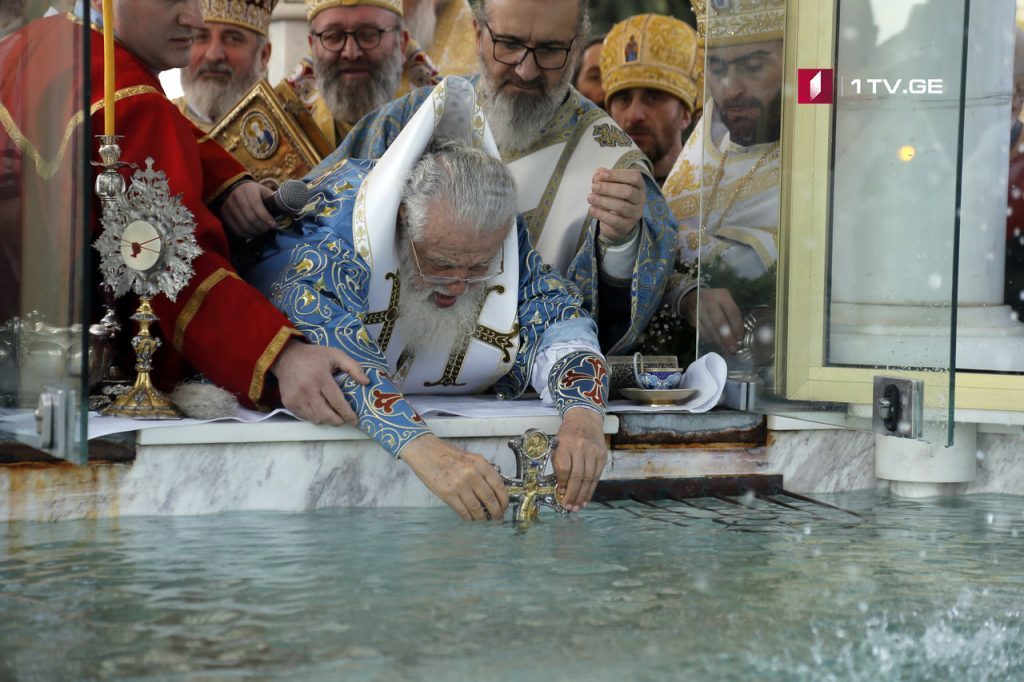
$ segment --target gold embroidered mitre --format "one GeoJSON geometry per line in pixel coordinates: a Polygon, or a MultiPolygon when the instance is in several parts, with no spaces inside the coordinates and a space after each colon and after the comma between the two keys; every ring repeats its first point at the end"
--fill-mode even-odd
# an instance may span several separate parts
{"type": "Polygon", "coordinates": [[[701,44],[718,45],[740,44],[782,39],[784,34],[786,0],[691,0],[691,6],[697,19],[698,32],[701,44]]]}
{"type": "Polygon", "coordinates": [[[305,0],[306,13],[308,21],[312,21],[315,16],[325,9],[336,7],[367,5],[380,7],[391,11],[395,13],[399,16],[403,16],[402,0],[305,0]]]}
{"type": "Polygon", "coordinates": [[[613,26],[604,41],[600,57],[600,69],[607,102],[618,91],[633,88],[649,88],[664,91],[676,97],[692,111],[698,95],[698,79],[702,69],[696,32],[687,24],[672,17],[654,14],[641,14],[629,18],[613,26]]]}
{"type": "Polygon", "coordinates": [[[279,0],[201,0],[202,9],[205,21],[236,25],[253,31],[267,37],[272,11],[279,0]]]}

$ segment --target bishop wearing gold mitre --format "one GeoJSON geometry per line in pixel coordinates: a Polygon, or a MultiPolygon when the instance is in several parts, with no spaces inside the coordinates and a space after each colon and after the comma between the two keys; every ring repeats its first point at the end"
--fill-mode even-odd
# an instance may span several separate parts
{"type": "Polygon", "coordinates": [[[272,12],[278,0],[201,0],[205,25],[198,32],[192,46],[189,65],[181,70],[181,83],[184,95],[175,101],[182,113],[198,127],[206,132],[239,102],[254,85],[266,77],[271,48],[268,34],[272,12]]]}
{"type": "Polygon", "coordinates": [[[438,71],[426,53],[411,40],[405,26],[402,0],[304,0],[310,29],[310,55],[302,59],[293,74],[277,85],[276,90],[283,94],[288,90],[307,107],[330,149],[334,149],[359,119],[412,88],[438,84],[438,71]]]}
{"type": "Polygon", "coordinates": [[[664,194],[679,224],[678,261],[685,274],[677,276],[666,295],[667,304],[701,331],[702,337],[729,355],[738,351],[743,319],[754,307],[773,304],[775,288],[774,272],[778,253],[780,166],[780,134],[785,0],[734,0],[729,4],[692,0],[700,40],[708,53],[705,76],[708,92],[702,120],[690,137],[664,185],[664,194]],[[701,288],[698,320],[696,288],[701,288]],[[700,262],[700,279],[696,278],[698,258],[700,262]]]}

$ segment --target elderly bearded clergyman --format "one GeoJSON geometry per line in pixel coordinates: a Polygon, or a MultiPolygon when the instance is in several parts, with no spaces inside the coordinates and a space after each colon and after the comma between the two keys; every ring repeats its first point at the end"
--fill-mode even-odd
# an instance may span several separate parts
{"type": "MultiPolygon", "coordinates": [[[[569,84],[588,28],[585,0],[479,0],[474,3],[474,24],[480,76],[472,79],[501,154],[517,183],[517,210],[524,218],[534,245],[543,260],[576,283],[598,324],[602,348],[611,354],[629,350],[658,307],[672,264],[676,225],[642,152],[610,117],[569,84]]],[[[431,93],[422,88],[364,117],[330,158],[379,158],[431,93]]]]}
{"type": "Polygon", "coordinates": [[[524,223],[516,218],[515,189],[511,174],[501,162],[468,82],[450,76],[434,93],[379,162],[348,159],[323,164],[306,178],[313,196],[291,229],[277,234],[245,276],[272,299],[311,341],[343,349],[361,362],[371,382],[366,387],[346,379],[341,386],[363,429],[385,449],[408,464],[423,482],[464,518],[500,517],[509,499],[500,478],[485,459],[437,439],[405,399],[403,393],[470,394],[493,389],[501,398],[516,398],[531,386],[563,415],[553,462],[566,508],[578,511],[591,497],[607,457],[602,428],[608,380],[593,321],[582,308],[576,288],[544,263],[531,247],[524,223]]]}

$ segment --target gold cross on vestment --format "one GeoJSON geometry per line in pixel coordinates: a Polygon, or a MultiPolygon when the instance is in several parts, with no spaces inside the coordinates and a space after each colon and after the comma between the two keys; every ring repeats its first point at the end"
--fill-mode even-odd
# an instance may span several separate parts
{"type": "Polygon", "coordinates": [[[382,311],[367,313],[364,320],[364,325],[379,324],[383,325],[377,338],[377,344],[383,354],[386,350],[398,319],[399,307],[400,282],[396,273],[386,273],[385,279],[393,281],[387,309],[382,311]]]}

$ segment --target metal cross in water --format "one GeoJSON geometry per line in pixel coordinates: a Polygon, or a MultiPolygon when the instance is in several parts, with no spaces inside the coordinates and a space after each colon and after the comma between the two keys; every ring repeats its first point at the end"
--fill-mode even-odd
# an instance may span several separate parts
{"type": "Polygon", "coordinates": [[[544,475],[557,444],[557,439],[531,427],[520,436],[510,438],[508,444],[516,456],[516,476],[512,478],[501,476],[507,490],[513,511],[513,521],[533,520],[538,517],[538,505],[542,504],[562,513],[569,513],[559,502],[556,490],[556,477],[554,473],[544,475]]]}

